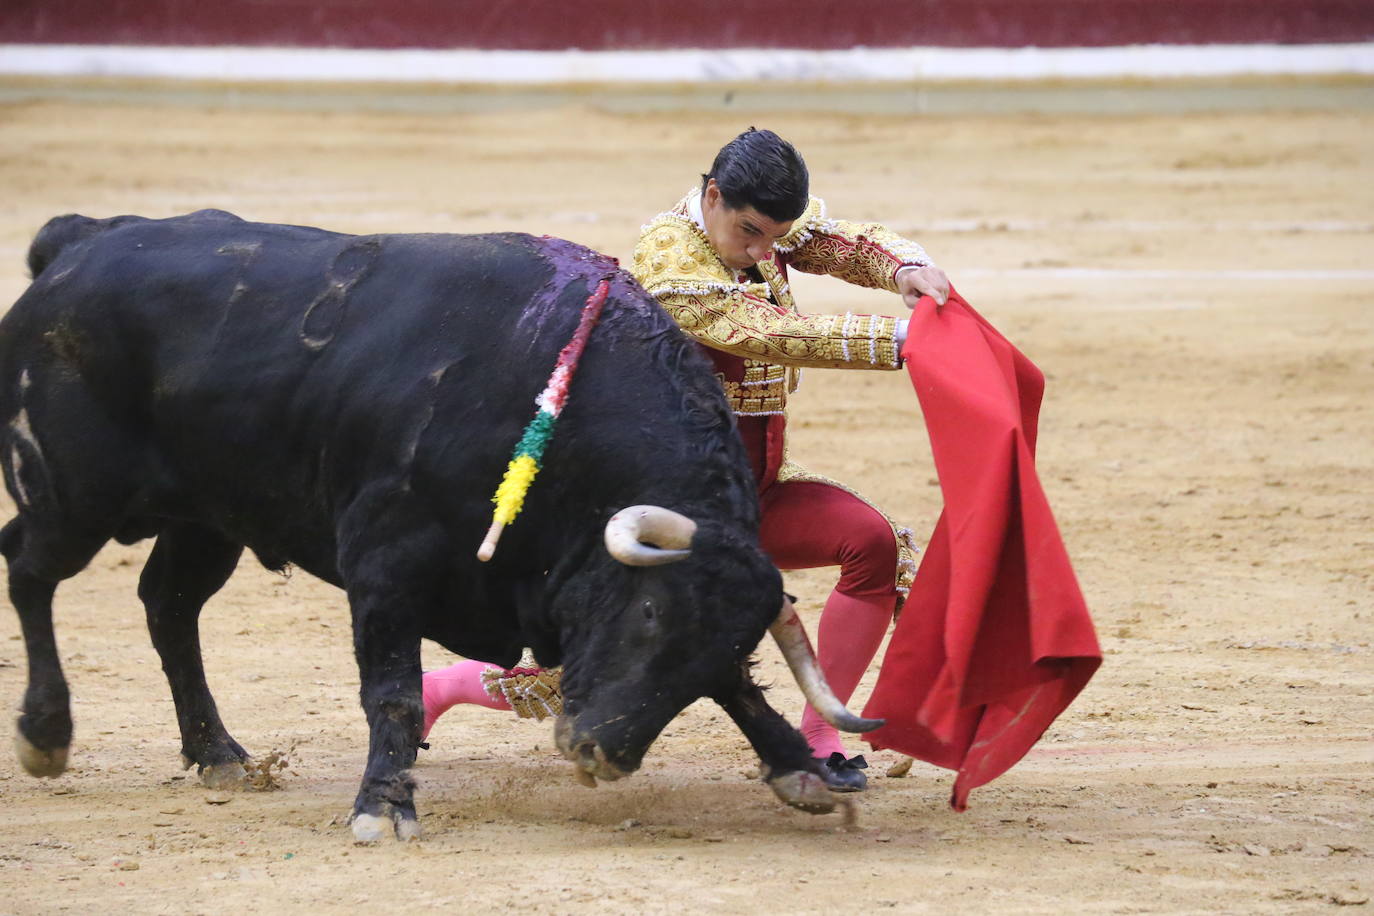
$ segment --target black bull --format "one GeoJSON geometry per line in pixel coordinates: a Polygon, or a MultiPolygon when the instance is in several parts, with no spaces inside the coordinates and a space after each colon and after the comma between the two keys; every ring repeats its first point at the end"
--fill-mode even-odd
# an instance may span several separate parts
{"type": "Polygon", "coordinates": [[[561,750],[586,774],[610,779],[634,770],[667,721],[700,696],[719,702],[753,744],[775,794],[808,811],[834,807],[803,738],[768,705],[749,675],[748,658],[784,604],[779,575],[759,548],[754,485],[722,394],[706,363],[651,298],[610,260],[567,242],[519,235],[344,235],[310,228],[249,223],[223,212],[204,211],[173,219],[59,217],[43,227],[29,253],[33,283],[0,323],[0,466],[19,513],[0,533],[28,655],[29,679],[15,741],[25,768],[39,776],[63,772],[72,734],[68,689],[55,647],[51,603],[58,583],[82,570],[106,542],[156,538],[137,589],[175,702],[184,761],[212,785],[240,779],[249,756],[224,728],[204,677],[198,631],[200,607],[226,582],[246,545],[271,569],[293,564],[347,591],[370,743],[353,823],[358,837],[375,840],[390,823],[402,838],[418,834],[410,777],[422,721],[420,639],[428,638],[459,654],[511,665],[528,644],[544,665],[564,664],[565,714],[555,730],[561,750]],[[474,557],[491,512],[490,495],[589,294],[604,277],[611,293],[524,511],[487,565],[474,557]],[[665,507],[696,522],[686,559],[666,565],[627,565],[609,555],[602,532],[617,510],[634,504],[665,507]]]}

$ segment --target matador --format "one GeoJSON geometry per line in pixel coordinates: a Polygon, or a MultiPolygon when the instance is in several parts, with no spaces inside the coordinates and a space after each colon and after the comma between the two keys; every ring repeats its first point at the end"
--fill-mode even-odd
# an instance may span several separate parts
{"type": "MultiPolygon", "coordinates": [[[[706,348],[736,419],[759,488],[762,546],[781,570],[839,566],[841,575],[821,614],[817,650],[823,672],[840,700],[847,702],[870,664],[916,571],[912,534],[851,488],[807,471],[788,459],[785,438],[787,400],[804,368],[898,369],[907,320],[866,314],[804,314],[799,312],[788,282],[789,270],[828,275],[862,286],[901,294],[910,307],[928,294],[940,305],[948,294],[948,280],[920,246],[875,223],[860,224],[828,217],[823,201],[810,195],[807,168],[794,148],[771,131],[750,129],[723,147],[699,186],[643,227],[630,270],[687,334],[706,348]]],[[[832,790],[857,791],[866,787],[863,757],[848,758],[835,730],[808,706],[803,713],[802,731],[825,768],[832,790]]]]}

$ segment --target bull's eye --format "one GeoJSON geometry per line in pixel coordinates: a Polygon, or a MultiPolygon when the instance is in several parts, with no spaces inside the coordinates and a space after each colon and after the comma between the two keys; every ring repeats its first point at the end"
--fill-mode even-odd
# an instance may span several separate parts
{"type": "Polygon", "coordinates": [[[651,601],[646,600],[642,603],[641,608],[642,612],[646,620],[652,620],[654,616],[653,606],[651,601]]]}

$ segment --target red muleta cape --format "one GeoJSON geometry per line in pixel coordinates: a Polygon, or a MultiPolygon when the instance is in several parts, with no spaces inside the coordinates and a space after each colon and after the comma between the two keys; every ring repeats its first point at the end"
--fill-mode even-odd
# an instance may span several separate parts
{"type": "Polygon", "coordinates": [[[1101,654],[1088,611],[1034,467],[1036,430],[1044,375],[953,291],[940,311],[926,299],[915,310],[903,354],[924,414],[945,504],[897,624],[864,716],[886,719],[887,725],[864,736],[875,749],[890,748],[957,772],[950,805],[963,811],[970,790],[999,776],[1021,758],[1082,689],[1101,663],[1101,654]]]}

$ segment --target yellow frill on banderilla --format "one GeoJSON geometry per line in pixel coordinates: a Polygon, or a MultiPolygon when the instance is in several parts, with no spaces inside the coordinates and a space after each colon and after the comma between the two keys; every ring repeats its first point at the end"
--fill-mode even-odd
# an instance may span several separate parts
{"type": "Polygon", "coordinates": [[[502,525],[509,525],[521,510],[527,492],[533,480],[539,471],[539,464],[531,455],[519,455],[510,461],[504,476],[493,498],[496,507],[493,516],[493,521],[502,525]]]}

